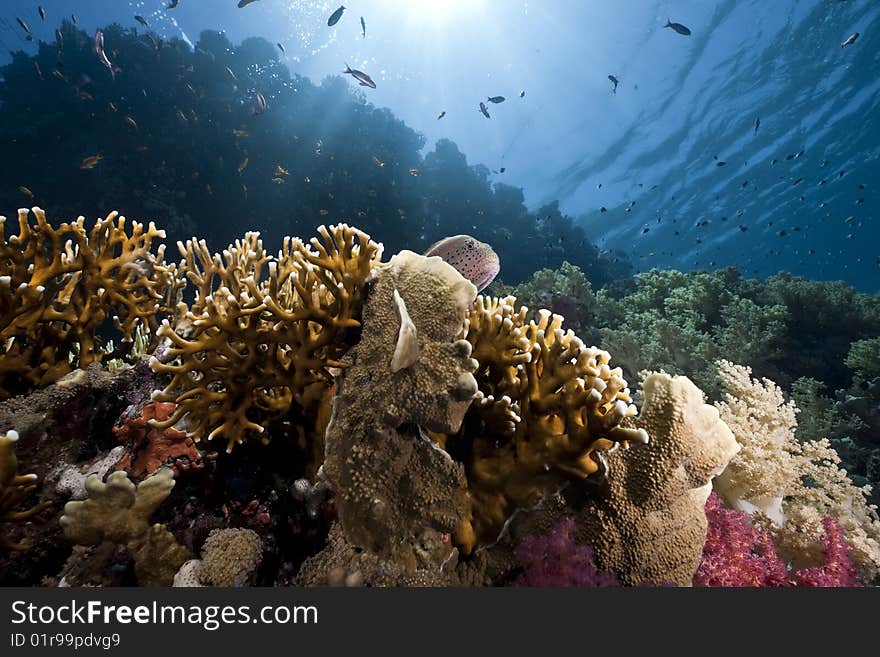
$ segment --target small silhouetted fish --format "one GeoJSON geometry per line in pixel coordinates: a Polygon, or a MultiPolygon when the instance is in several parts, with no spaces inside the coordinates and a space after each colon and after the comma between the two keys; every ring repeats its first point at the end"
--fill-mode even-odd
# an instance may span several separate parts
{"type": "Polygon", "coordinates": [[[718,167],[722,167],[727,165],[726,161],[720,160],[716,162],[716,166],[718,167]]]}
{"type": "Polygon", "coordinates": [[[56,29],[55,32],[56,42],[60,51],[61,49],[62,51],[64,43],[63,36],[60,30],[56,29]]]}
{"type": "Polygon", "coordinates": [[[238,4],[238,8],[243,8],[252,3],[256,1],[257,0],[239,0],[238,4]]]}
{"type": "Polygon", "coordinates": [[[32,34],[30,29],[23,19],[17,17],[16,19],[18,23],[27,35],[28,40],[32,40],[32,34]]]}
{"type": "Polygon", "coordinates": [[[30,189],[25,186],[19,186],[18,189],[23,195],[27,196],[32,199],[34,198],[34,194],[33,193],[30,189]]]}
{"type": "Polygon", "coordinates": [[[366,29],[365,22],[363,16],[360,17],[360,21],[362,28],[362,37],[365,38],[366,36],[366,29]]]}
{"type": "Polygon", "coordinates": [[[45,20],[46,16],[46,14],[45,10],[42,6],[38,6],[38,12],[42,20],[45,20]]]}
{"type": "Polygon", "coordinates": [[[179,3],[180,0],[170,0],[170,2],[167,6],[167,9],[173,9],[177,7],[179,3]]]}
{"type": "Polygon", "coordinates": [[[668,19],[667,23],[663,28],[670,28],[682,35],[691,35],[691,30],[685,26],[681,24],[676,22],[672,22],[668,19]]]}
{"type": "Polygon", "coordinates": [[[864,203],[864,198],[858,198],[856,202],[857,205],[860,205],[864,203]]]}
{"type": "Polygon", "coordinates": [[[81,169],[92,169],[104,158],[99,154],[84,158],[81,163],[80,166],[81,169]]]}
{"type": "Polygon", "coordinates": [[[787,162],[795,158],[796,154],[787,154],[785,158],[787,162]]]}
{"type": "Polygon", "coordinates": [[[263,94],[258,92],[255,99],[254,104],[251,111],[251,115],[258,115],[262,114],[266,111],[267,107],[267,102],[263,94]]]}
{"type": "Polygon", "coordinates": [[[743,224],[739,225],[739,230],[742,232],[746,232],[748,229],[749,228],[745,225],[741,225],[743,224]]]}
{"type": "Polygon", "coordinates": [[[409,173],[414,177],[419,177],[420,175],[420,170],[417,168],[411,168],[410,170],[409,168],[409,173]]]}
{"type": "Polygon", "coordinates": [[[341,18],[345,10],[345,6],[340,6],[337,10],[332,13],[328,20],[327,25],[331,27],[335,25],[341,18]]]}
{"type": "Polygon", "coordinates": [[[792,185],[795,186],[801,183],[804,179],[801,177],[796,179],[792,182],[792,185]]]}
{"type": "Polygon", "coordinates": [[[642,231],[642,234],[645,234],[649,232],[649,228],[648,227],[644,227],[642,231]]]}
{"type": "Polygon", "coordinates": [[[71,16],[73,24],[76,25],[77,25],[77,18],[75,14],[72,14],[71,16]]]}
{"type": "Polygon", "coordinates": [[[285,53],[285,50],[281,43],[276,43],[277,47],[279,48],[282,53],[285,53]]]}
{"type": "Polygon", "coordinates": [[[457,235],[440,240],[431,246],[425,251],[424,256],[438,256],[453,267],[463,276],[469,280],[477,287],[478,292],[483,290],[493,281],[500,271],[500,260],[490,245],[482,242],[468,235],[457,235]]]}
{"type": "Polygon", "coordinates": [[[489,97],[487,98],[488,102],[490,102],[494,104],[499,104],[505,101],[506,100],[504,96],[492,96],[494,97],[489,97]]]}
{"type": "Polygon", "coordinates": [[[500,173],[502,173],[502,174],[506,172],[506,167],[502,166],[501,168],[500,166],[500,173]]]}
{"type": "Polygon", "coordinates": [[[136,21],[143,25],[145,27],[149,28],[149,25],[145,18],[139,15],[135,15],[134,17],[136,21]]]}
{"type": "Polygon", "coordinates": [[[229,76],[232,80],[237,81],[237,77],[230,67],[226,65],[225,70],[225,71],[229,76]]]}
{"type": "Polygon", "coordinates": [[[612,90],[612,94],[616,95],[616,91],[619,84],[619,80],[613,75],[607,75],[608,79],[612,82],[613,86],[612,90]]]}
{"type": "Polygon", "coordinates": [[[520,94],[519,96],[520,98],[524,98],[526,93],[523,89],[520,94]]]}
{"type": "Polygon", "coordinates": [[[41,70],[37,61],[35,59],[33,62],[33,66],[38,79],[43,80],[43,78],[41,70]]]}
{"type": "Polygon", "coordinates": [[[841,47],[846,47],[846,46],[854,44],[861,34],[859,32],[855,32],[849,36],[842,44],[841,42],[841,47]]]}
{"type": "Polygon", "coordinates": [[[760,118],[756,117],[754,124],[754,134],[757,135],[758,130],[760,126],[760,118]]]}
{"type": "Polygon", "coordinates": [[[491,118],[486,105],[482,102],[480,102],[479,105],[480,112],[488,119],[491,118]]]}
{"type": "Polygon", "coordinates": [[[377,84],[365,73],[355,69],[351,69],[346,63],[346,69],[342,72],[345,74],[349,74],[359,81],[360,86],[364,86],[375,89],[377,84]]]}
{"type": "Polygon", "coordinates": [[[845,170],[841,170],[838,174],[838,177],[841,178],[846,174],[845,170]]]}
{"type": "Polygon", "coordinates": [[[600,208],[600,212],[603,213],[607,212],[607,208],[603,206],[601,207],[600,208]]]}
{"type": "Polygon", "coordinates": [[[446,115],[446,111],[443,111],[438,115],[437,120],[439,120],[445,117],[446,115]]]}

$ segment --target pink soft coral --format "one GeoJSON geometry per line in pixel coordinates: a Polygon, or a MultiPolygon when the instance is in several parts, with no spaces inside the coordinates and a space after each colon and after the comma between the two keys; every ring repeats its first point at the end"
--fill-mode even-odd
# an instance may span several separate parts
{"type": "Polygon", "coordinates": [[[786,566],[777,553],[769,532],[757,529],[750,524],[748,513],[722,508],[720,499],[713,491],[706,503],[708,530],[702,561],[694,577],[694,586],[735,587],[766,587],[790,585],[786,566]]]}
{"type": "Polygon", "coordinates": [[[825,587],[860,586],[849,556],[852,549],[845,541],[842,528],[834,518],[823,519],[824,564],[820,566],[789,572],[785,563],[778,555],[768,530],[754,528],[748,513],[722,508],[719,497],[713,492],[707,501],[708,532],[702,560],[693,580],[695,586],[732,587],[769,587],[800,586],[825,587]]]}
{"type": "Polygon", "coordinates": [[[861,586],[850,558],[852,547],[846,542],[843,530],[838,521],[831,517],[827,517],[822,520],[824,534],[822,539],[824,562],[822,566],[807,568],[797,571],[792,575],[797,586],[808,587],[857,587],[861,586]]]}
{"type": "Polygon", "coordinates": [[[515,555],[524,567],[524,571],[518,583],[525,586],[542,587],[610,587],[619,585],[617,578],[612,574],[599,571],[593,562],[593,550],[588,546],[580,545],[575,542],[572,536],[576,524],[571,517],[563,519],[548,536],[525,536],[515,550],[515,555]]]}

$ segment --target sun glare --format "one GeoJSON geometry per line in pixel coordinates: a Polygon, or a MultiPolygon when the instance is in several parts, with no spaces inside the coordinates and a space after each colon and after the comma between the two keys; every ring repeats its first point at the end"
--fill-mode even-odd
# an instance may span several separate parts
{"type": "Polygon", "coordinates": [[[386,0],[387,4],[403,15],[423,20],[431,20],[444,23],[460,18],[465,18],[479,12],[482,8],[485,0],[386,0]]]}

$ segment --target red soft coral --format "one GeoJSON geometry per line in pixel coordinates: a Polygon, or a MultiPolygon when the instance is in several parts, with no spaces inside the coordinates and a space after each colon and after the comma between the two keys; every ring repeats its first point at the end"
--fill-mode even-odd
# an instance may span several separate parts
{"type": "Polygon", "coordinates": [[[852,547],[846,542],[842,528],[837,520],[827,516],[822,522],[824,533],[822,540],[824,548],[823,552],[824,562],[822,566],[801,569],[792,575],[797,586],[808,587],[857,587],[861,586],[850,558],[852,547]]]}
{"type": "Polygon", "coordinates": [[[749,515],[744,512],[721,508],[720,498],[713,492],[707,501],[706,508],[708,523],[707,537],[703,552],[703,559],[693,579],[694,586],[715,587],[773,587],[790,585],[786,565],[778,555],[769,532],[757,529],[749,522],[749,515]]]}

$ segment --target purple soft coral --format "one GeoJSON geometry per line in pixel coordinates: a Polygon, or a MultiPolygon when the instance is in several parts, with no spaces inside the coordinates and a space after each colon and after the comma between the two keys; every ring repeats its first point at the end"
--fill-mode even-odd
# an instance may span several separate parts
{"type": "Polygon", "coordinates": [[[769,532],[757,529],[750,524],[748,513],[722,508],[719,496],[712,492],[706,503],[708,530],[701,563],[693,579],[694,586],[713,587],[772,587],[790,585],[786,565],[778,555],[769,532]]]}
{"type": "Polygon", "coordinates": [[[525,569],[518,583],[525,586],[542,587],[607,587],[618,586],[619,582],[613,574],[599,571],[593,561],[593,551],[589,546],[579,545],[572,538],[575,525],[573,518],[564,518],[548,536],[525,536],[514,553],[525,569]]]}
{"type": "Polygon", "coordinates": [[[769,532],[752,526],[748,513],[723,508],[717,495],[713,492],[706,504],[708,531],[702,561],[693,579],[694,586],[719,587],[779,587],[792,586],[827,587],[860,586],[849,556],[852,548],[846,543],[842,528],[834,518],[823,519],[824,563],[820,566],[789,572],[785,563],[778,555],[769,532]]]}
{"type": "Polygon", "coordinates": [[[861,586],[850,558],[852,547],[846,542],[843,530],[838,521],[830,517],[825,517],[822,522],[824,533],[822,540],[824,548],[823,552],[824,562],[822,566],[807,568],[797,571],[792,575],[797,586],[806,587],[857,587],[861,586]]]}

